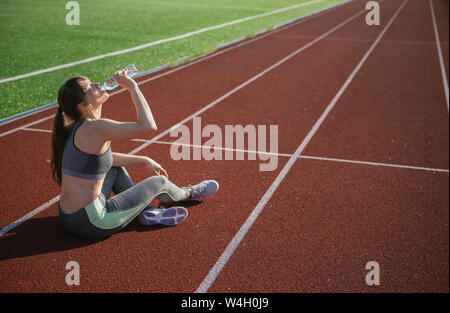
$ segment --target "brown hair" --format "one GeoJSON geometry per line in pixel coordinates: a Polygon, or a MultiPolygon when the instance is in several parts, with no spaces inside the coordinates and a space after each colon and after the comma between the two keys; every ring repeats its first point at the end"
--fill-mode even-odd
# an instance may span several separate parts
{"type": "Polygon", "coordinates": [[[51,167],[53,180],[54,179],[60,187],[62,178],[61,173],[63,151],[67,140],[70,134],[72,128],[73,122],[81,119],[81,113],[76,106],[83,101],[84,103],[87,90],[79,83],[83,81],[88,80],[88,78],[81,76],[77,76],[69,79],[60,87],[58,94],[58,101],[59,107],[54,119],[51,146],[52,152],[51,167]],[[64,118],[63,113],[72,121],[69,122],[64,118]]]}

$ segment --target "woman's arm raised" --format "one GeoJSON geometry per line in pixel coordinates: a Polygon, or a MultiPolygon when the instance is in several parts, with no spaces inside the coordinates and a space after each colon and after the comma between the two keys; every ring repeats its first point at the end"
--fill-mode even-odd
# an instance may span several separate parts
{"type": "Polygon", "coordinates": [[[156,132],[157,127],[153,117],[152,113],[148,104],[145,98],[139,88],[136,82],[133,81],[134,83],[133,87],[130,92],[133,100],[136,106],[137,118],[139,123],[146,129],[150,129],[156,132]]]}
{"type": "Polygon", "coordinates": [[[126,89],[130,94],[135,105],[137,120],[136,122],[120,122],[104,118],[94,121],[93,126],[94,130],[93,134],[100,136],[102,141],[107,141],[115,139],[120,139],[135,138],[136,136],[143,135],[152,131],[156,131],[157,127],[149,106],[146,100],[135,81],[125,75],[124,71],[119,71],[114,74],[115,81],[117,81],[118,85],[126,89]]]}

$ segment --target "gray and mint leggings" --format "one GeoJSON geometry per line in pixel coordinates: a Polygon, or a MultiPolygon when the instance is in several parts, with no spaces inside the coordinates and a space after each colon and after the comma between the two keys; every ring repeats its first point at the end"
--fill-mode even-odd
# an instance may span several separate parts
{"type": "Polygon", "coordinates": [[[189,194],[186,190],[176,186],[164,176],[152,176],[134,185],[129,175],[124,167],[113,167],[108,171],[104,180],[100,196],[91,203],[86,206],[75,213],[69,214],[64,213],[58,204],[60,222],[64,228],[77,235],[90,238],[104,238],[120,231],[145,209],[150,208],[149,204],[155,197],[164,202],[174,202],[186,200],[189,194]],[[115,195],[109,199],[110,192],[113,191],[115,195]]]}

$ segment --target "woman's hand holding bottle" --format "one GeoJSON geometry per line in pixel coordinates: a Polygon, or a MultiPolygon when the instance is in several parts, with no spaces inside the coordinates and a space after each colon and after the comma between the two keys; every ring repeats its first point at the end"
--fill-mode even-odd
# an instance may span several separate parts
{"type": "Polygon", "coordinates": [[[129,91],[133,90],[132,89],[137,87],[137,83],[131,78],[127,76],[126,77],[127,70],[123,71],[123,70],[119,71],[116,71],[114,75],[113,76],[115,80],[119,86],[124,88],[128,90],[129,91]]]}

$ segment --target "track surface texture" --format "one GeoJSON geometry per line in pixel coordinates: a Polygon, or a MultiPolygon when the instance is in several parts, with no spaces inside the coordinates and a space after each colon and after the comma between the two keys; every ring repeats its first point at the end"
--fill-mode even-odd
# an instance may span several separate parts
{"type": "MultiPolygon", "coordinates": [[[[208,178],[220,182],[220,192],[202,202],[188,203],[189,217],[177,227],[142,226],[135,219],[123,231],[105,240],[86,240],[71,235],[59,225],[55,198],[59,193],[59,187],[51,180],[49,167],[52,118],[55,108],[0,126],[0,161],[2,175],[0,217],[0,228],[11,228],[0,235],[0,292],[409,292],[448,292],[449,118],[441,69],[448,78],[448,3],[440,0],[432,0],[444,63],[440,64],[429,0],[386,0],[380,3],[380,26],[368,26],[365,22],[365,1],[352,1],[223,49],[213,54],[181,66],[139,78],[140,87],[149,102],[158,125],[158,133],[140,139],[159,139],[151,144],[136,140],[112,142],[112,151],[150,156],[168,170],[170,180],[182,187],[208,178]],[[249,160],[247,152],[242,160],[192,160],[174,161],[170,155],[170,143],[177,139],[163,132],[192,115],[200,117],[203,126],[213,124],[224,130],[225,125],[278,125],[278,165],[274,171],[259,171],[260,159],[249,160]],[[380,286],[368,286],[365,281],[366,265],[371,260],[380,264],[380,286]],[[80,264],[80,286],[66,285],[66,263],[73,260],[80,264]],[[242,234],[242,228],[255,208],[261,208],[257,217],[242,234]],[[228,244],[243,234],[232,250],[228,244]],[[40,207],[37,214],[22,218],[40,207]],[[216,262],[225,255],[225,262],[216,262]]],[[[118,92],[103,105],[103,117],[126,121],[136,118],[132,101],[127,92],[118,92]]],[[[127,168],[134,181],[139,182],[152,174],[142,166],[127,168]]],[[[193,121],[189,118],[184,124],[192,131],[193,121]]]]}

